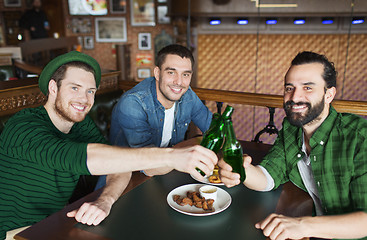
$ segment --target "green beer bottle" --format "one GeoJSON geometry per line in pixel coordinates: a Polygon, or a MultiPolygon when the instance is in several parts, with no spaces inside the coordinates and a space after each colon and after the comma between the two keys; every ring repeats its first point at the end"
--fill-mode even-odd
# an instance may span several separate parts
{"type": "MultiPolygon", "coordinates": [[[[224,161],[229,164],[233,168],[232,172],[235,172],[240,174],[240,179],[242,184],[246,177],[245,171],[243,165],[243,152],[241,144],[240,144],[236,138],[231,118],[231,114],[229,115],[222,115],[222,118],[224,123],[224,127],[225,141],[222,149],[224,161]]],[[[232,113],[233,111],[233,107],[229,106],[226,106],[232,108],[232,113]]]]}
{"type": "MultiPolygon", "coordinates": [[[[214,113],[212,119],[209,129],[203,134],[203,137],[201,142],[200,145],[209,149],[215,152],[216,153],[218,153],[223,143],[223,141],[224,135],[222,130],[223,126],[221,115],[218,113],[214,113]]],[[[196,168],[199,173],[203,176],[205,176],[205,173],[198,168],[196,168]]]]}
{"type": "Polygon", "coordinates": [[[222,145],[223,141],[224,135],[222,130],[223,126],[221,117],[219,113],[214,113],[213,115],[211,124],[209,128],[203,135],[202,141],[201,141],[200,145],[209,149],[215,152],[216,153],[218,153],[222,145]]]}

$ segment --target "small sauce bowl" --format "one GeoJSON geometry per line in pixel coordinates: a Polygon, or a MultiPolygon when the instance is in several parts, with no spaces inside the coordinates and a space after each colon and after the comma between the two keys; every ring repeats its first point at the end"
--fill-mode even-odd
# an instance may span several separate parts
{"type": "Polygon", "coordinates": [[[213,199],[215,202],[217,199],[217,187],[209,185],[207,185],[200,187],[199,191],[202,198],[203,196],[206,199],[213,199]]]}

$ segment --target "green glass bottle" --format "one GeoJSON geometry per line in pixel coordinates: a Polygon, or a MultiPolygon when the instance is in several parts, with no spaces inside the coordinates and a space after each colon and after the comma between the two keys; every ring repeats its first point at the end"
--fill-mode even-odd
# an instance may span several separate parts
{"type": "Polygon", "coordinates": [[[209,128],[203,135],[202,141],[201,141],[200,145],[209,149],[215,152],[216,153],[218,153],[223,143],[223,141],[224,135],[222,130],[223,126],[221,116],[219,113],[214,113],[213,115],[211,124],[209,128]]]}
{"type": "MultiPolygon", "coordinates": [[[[214,113],[212,117],[212,120],[210,125],[208,129],[203,135],[202,141],[201,141],[200,145],[209,149],[215,152],[216,153],[218,153],[223,143],[224,135],[222,130],[223,126],[221,115],[218,113],[214,113]]],[[[198,168],[196,168],[199,173],[203,176],[205,176],[205,173],[198,168]]]]}
{"type": "MultiPolygon", "coordinates": [[[[242,184],[246,177],[245,171],[243,165],[243,152],[241,144],[240,144],[236,138],[231,117],[231,115],[222,115],[222,118],[224,123],[224,127],[225,141],[222,149],[224,161],[229,164],[233,168],[232,172],[235,172],[240,174],[240,179],[242,184]]],[[[228,106],[232,108],[232,112],[233,112],[233,108],[234,107],[228,106]]]]}

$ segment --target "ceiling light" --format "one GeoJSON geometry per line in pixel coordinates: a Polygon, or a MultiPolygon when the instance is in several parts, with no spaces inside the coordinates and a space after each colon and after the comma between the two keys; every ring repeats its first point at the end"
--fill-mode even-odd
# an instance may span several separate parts
{"type": "Polygon", "coordinates": [[[271,25],[277,24],[277,19],[275,18],[271,18],[270,20],[270,18],[266,20],[266,24],[271,25]]]}
{"type": "Polygon", "coordinates": [[[334,23],[334,19],[332,18],[323,18],[322,20],[322,24],[328,25],[329,24],[333,24],[334,23]]]}
{"type": "Polygon", "coordinates": [[[352,23],[353,24],[360,24],[364,23],[364,17],[355,17],[357,18],[353,18],[352,23]]]}
{"type": "Polygon", "coordinates": [[[219,19],[211,19],[209,23],[211,24],[209,25],[220,25],[221,24],[221,20],[219,19]]]}
{"type": "Polygon", "coordinates": [[[248,19],[238,19],[237,22],[238,25],[247,25],[248,23],[248,19]]]}
{"type": "Polygon", "coordinates": [[[299,25],[305,24],[305,19],[294,19],[294,24],[299,25]]]}

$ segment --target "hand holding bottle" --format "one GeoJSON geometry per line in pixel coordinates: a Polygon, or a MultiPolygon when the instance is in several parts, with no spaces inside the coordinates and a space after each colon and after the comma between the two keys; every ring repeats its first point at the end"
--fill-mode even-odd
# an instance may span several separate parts
{"type": "MultiPolygon", "coordinates": [[[[220,159],[218,162],[219,169],[220,167],[219,173],[221,180],[228,188],[238,185],[244,182],[241,182],[239,173],[233,172],[233,168],[229,164],[224,161],[224,159],[220,159]]],[[[252,164],[251,166],[252,159],[251,157],[245,154],[243,157],[243,166],[245,170],[246,175],[248,175],[247,172],[247,168],[250,168],[254,166],[252,164]]]]}
{"type": "Polygon", "coordinates": [[[226,110],[223,114],[222,117],[224,124],[224,130],[225,140],[224,144],[222,148],[223,156],[224,161],[232,167],[232,171],[240,174],[240,182],[244,182],[246,175],[243,165],[243,152],[242,147],[236,137],[233,126],[231,118],[232,113],[234,109],[230,106],[228,104],[226,110]]]}

